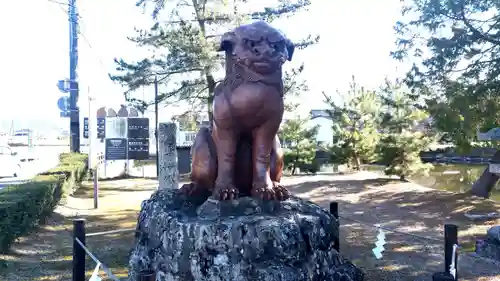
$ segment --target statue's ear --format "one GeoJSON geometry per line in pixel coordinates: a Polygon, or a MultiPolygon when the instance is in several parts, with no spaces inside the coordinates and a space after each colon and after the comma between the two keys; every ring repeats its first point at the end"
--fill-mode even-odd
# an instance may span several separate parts
{"type": "Polygon", "coordinates": [[[287,39],[286,42],[286,47],[288,55],[288,61],[291,61],[294,53],[295,47],[294,43],[291,41],[287,39]]]}
{"type": "Polygon", "coordinates": [[[236,40],[234,32],[227,32],[221,36],[220,43],[219,47],[217,51],[218,51],[232,52],[233,48],[234,48],[235,40],[236,40]]]}

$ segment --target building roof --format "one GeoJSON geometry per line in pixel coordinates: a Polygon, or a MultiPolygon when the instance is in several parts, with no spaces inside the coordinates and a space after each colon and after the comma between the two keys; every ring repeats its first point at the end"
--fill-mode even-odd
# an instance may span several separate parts
{"type": "Polygon", "coordinates": [[[314,109],[310,111],[311,117],[311,119],[320,118],[324,118],[331,119],[329,112],[332,110],[324,109],[314,109]]]}

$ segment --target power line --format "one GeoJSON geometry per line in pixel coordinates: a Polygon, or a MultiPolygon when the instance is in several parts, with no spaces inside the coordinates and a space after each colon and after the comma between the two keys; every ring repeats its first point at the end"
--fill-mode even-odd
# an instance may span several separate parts
{"type": "MultiPolygon", "coordinates": [[[[81,37],[86,44],[92,51],[96,52],[92,45],[85,34],[85,32],[79,28],[77,32],[81,37]]],[[[70,6],[70,4],[68,3],[64,3],[59,1],[53,0],[46,0],[49,2],[53,3],[58,4],[58,6],[65,15],[69,12],[62,6],[70,6]]],[[[107,74],[107,72],[106,68],[102,60],[98,55],[94,54],[95,59],[97,59],[100,65],[107,74]]],[[[78,25],[82,26],[86,30],[85,26],[86,26],[85,22],[81,14],[77,14],[77,18],[78,17],[81,24],[78,25]]]]}
{"type": "MultiPolygon", "coordinates": [[[[80,12],[78,15],[81,26],[85,28],[81,29],[78,30],[78,32],[81,36],[83,40],[86,44],[94,53],[94,58],[97,59],[103,71],[107,74],[108,72],[101,58],[101,57],[93,46],[90,42],[85,34],[86,26],[86,24],[83,16],[80,12]]],[[[81,9],[79,10],[83,11],[83,9],[81,9]]]]}
{"type": "Polygon", "coordinates": [[[67,3],[64,3],[59,1],[53,0],[46,0],[49,2],[55,3],[61,5],[69,6],[71,4],[67,3]]]}
{"type": "MultiPolygon", "coordinates": [[[[85,35],[82,31],[77,32],[80,34],[83,40],[92,51],[96,51],[95,50],[85,35]]],[[[102,60],[98,55],[94,54],[95,59],[97,59],[99,63],[103,70],[107,73],[106,68],[102,60]]]]}
{"type": "Polygon", "coordinates": [[[63,6],[69,6],[69,4],[68,3],[64,3],[52,0],[46,0],[49,2],[53,3],[58,4],[57,6],[63,11],[66,16],[68,12],[63,6]]]}

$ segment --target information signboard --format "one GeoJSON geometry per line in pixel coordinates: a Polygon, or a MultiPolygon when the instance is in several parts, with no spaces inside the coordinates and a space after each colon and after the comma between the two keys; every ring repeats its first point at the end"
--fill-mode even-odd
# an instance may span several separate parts
{"type": "Polygon", "coordinates": [[[106,138],[105,155],[105,160],[126,160],[127,158],[127,139],[125,138],[108,138],[107,140],[106,138]]]}
{"type": "Polygon", "coordinates": [[[87,139],[89,138],[89,121],[88,117],[84,117],[83,124],[84,124],[83,127],[83,137],[87,139]]]}
{"type": "Polygon", "coordinates": [[[128,118],[127,123],[128,152],[128,159],[139,160],[144,160],[149,158],[149,118],[128,118]]]}
{"type": "Polygon", "coordinates": [[[97,138],[100,139],[104,139],[106,136],[106,118],[102,117],[98,117],[97,120],[97,138]]]}
{"type": "Polygon", "coordinates": [[[123,117],[109,117],[105,118],[105,134],[106,138],[114,139],[119,138],[126,138],[128,137],[127,130],[127,119],[129,118],[123,117]]]}
{"type": "MultiPolygon", "coordinates": [[[[104,139],[106,135],[105,132],[106,125],[106,121],[105,118],[101,117],[97,117],[99,118],[96,118],[97,130],[97,138],[100,139],[104,139]]],[[[88,117],[84,117],[83,136],[85,138],[89,138],[89,121],[88,117]]]]}

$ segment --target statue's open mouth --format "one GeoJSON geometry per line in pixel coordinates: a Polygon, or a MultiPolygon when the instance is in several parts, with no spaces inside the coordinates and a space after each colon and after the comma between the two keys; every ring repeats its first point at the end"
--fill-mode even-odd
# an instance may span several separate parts
{"type": "Polygon", "coordinates": [[[276,65],[274,63],[267,61],[255,61],[254,63],[253,61],[252,67],[254,70],[258,72],[265,73],[273,71],[276,69],[276,65]]]}

